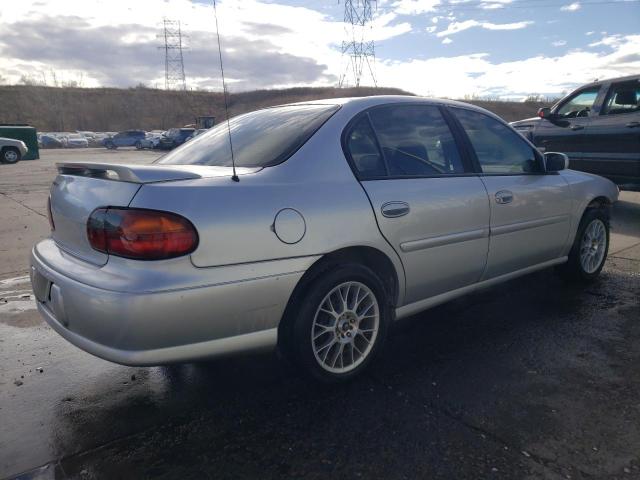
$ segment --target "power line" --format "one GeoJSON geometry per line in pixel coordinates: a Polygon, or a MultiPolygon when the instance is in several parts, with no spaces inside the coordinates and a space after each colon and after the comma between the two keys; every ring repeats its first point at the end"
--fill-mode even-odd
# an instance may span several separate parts
{"type": "Polygon", "coordinates": [[[375,42],[370,37],[372,26],[374,5],[377,9],[377,0],[345,0],[344,20],[345,30],[345,38],[342,43],[342,55],[347,57],[347,64],[339,83],[340,87],[347,86],[351,76],[355,86],[359,87],[362,80],[365,64],[367,65],[373,84],[377,86],[376,76],[374,72],[375,58],[375,42]]]}
{"type": "Polygon", "coordinates": [[[183,38],[187,37],[182,33],[180,21],[170,20],[164,17],[163,22],[163,33],[157,36],[164,40],[164,45],[157,48],[165,50],[165,90],[186,90],[186,79],[184,69],[183,50],[187,48],[183,44],[183,38]]]}

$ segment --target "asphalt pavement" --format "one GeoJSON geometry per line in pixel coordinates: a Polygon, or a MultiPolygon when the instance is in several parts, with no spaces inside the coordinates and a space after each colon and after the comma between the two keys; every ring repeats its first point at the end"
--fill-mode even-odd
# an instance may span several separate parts
{"type": "Polygon", "coordinates": [[[25,479],[74,478],[227,478],[542,479],[640,479],[640,193],[624,192],[613,213],[610,255],[601,278],[588,286],[564,283],[550,269],[462,298],[396,324],[381,358],[364,376],[347,385],[330,387],[310,383],[273,355],[248,356],[172,367],[134,368],[111,364],[81,351],[60,338],[37,315],[28,280],[28,254],[32,245],[50,232],[45,214],[48,187],[55,174],[55,162],[70,160],[147,163],[159,155],[150,151],[92,149],[43,151],[41,160],[0,167],[0,477],[25,479]]]}

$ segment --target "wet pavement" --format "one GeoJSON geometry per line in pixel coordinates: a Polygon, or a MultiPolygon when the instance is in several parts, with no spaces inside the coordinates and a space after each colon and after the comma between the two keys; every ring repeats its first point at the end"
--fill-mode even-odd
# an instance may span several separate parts
{"type": "MultiPolygon", "coordinates": [[[[173,367],[129,368],[102,361],[71,346],[43,323],[35,312],[25,276],[29,246],[49,230],[41,215],[54,162],[63,151],[37,162],[29,163],[31,175],[11,177],[1,168],[0,197],[8,197],[1,215],[12,220],[0,227],[0,238],[11,239],[0,246],[0,478],[180,478],[413,478],[471,479],[486,478],[615,479],[640,478],[640,194],[626,192],[614,212],[611,256],[600,279],[587,287],[565,283],[547,270],[446,304],[395,325],[382,357],[366,375],[347,386],[315,386],[273,355],[251,356],[173,367]],[[19,186],[28,180],[33,188],[19,186]]],[[[121,161],[149,160],[151,153],[117,152],[121,161]]]]}

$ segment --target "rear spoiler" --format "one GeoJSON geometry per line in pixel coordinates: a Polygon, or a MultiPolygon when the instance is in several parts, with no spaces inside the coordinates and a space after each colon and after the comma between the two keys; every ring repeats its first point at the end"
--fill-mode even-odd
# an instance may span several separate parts
{"type": "MultiPolygon", "coordinates": [[[[88,162],[86,163],[75,162],[71,163],[55,163],[59,174],[87,177],[141,184],[159,182],[227,176],[231,177],[233,172],[231,167],[192,165],[130,165],[95,163],[88,162]]],[[[262,168],[238,168],[236,173],[240,174],[255,173],[262,168]]]]}

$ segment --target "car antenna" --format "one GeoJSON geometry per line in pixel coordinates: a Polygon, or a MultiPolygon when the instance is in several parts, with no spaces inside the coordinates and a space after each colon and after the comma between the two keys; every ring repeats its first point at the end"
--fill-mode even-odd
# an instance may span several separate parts
{"type": "Polygon", "coordinates": [[[220,33],[219,33],[217,9],[216,0],[213,0],[214,12],[216,28],[217,39],[219,54],[220,67],[222,80],[224,103],[227,127],[232,163],[233,174],[231,178],[232,181],[239,182],[239,178],[236,172],[235,162],[232,139],[229,116],[226,85],[225,81],[221,47],[220,33]]]}

